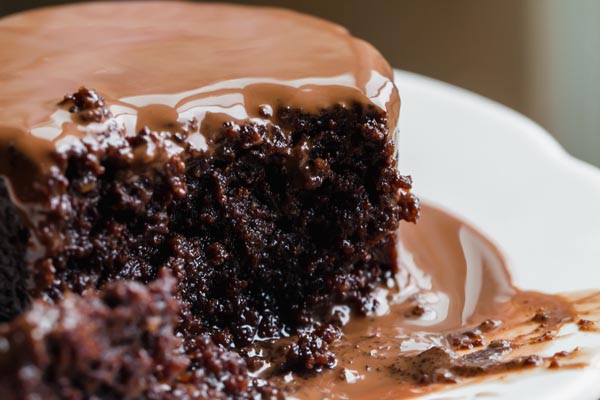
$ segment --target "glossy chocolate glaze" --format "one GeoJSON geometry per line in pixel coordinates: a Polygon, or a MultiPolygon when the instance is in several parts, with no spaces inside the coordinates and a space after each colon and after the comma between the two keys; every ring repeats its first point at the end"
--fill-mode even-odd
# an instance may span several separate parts
{"type": "MultiPolygon", "coordinates": [[[[394,130],[399,108],[399,97],[393,82],[391,68],[379,53],[367,43],[351,36],[344,28],[320,19],[280,9],[160,1],[141,4],[134,2],[102,2],[41,9],[11,16],[0,21],[0,161],[17,152],[19,157],[0,162],[0,174],[10,179],[28,179],[34,185],[36,176],[50,173],[53,168],[60,168],[55,153],[81,148],[81,139],[109,129],[119,129],[123,135],[135,135],[144,127],[160,132],[186,132],[186,144],[172,142],[171,151],[182,152],[188,146],[197,150],[210,150],[212,127],[221,126],[224,121],[250,121],[261,124],[273,123],[273,109],[289,107],[313,114],[336,105],[348,106],[357,103],[378,107],[387,113],[390,133],[394,130]],[[107,117],[97,121],[81,120],[58,104],[64,94],[74,92],[81,86],[94,90],[106,100],[107,117]]],[[[28,201],[28,193],[13,185],[20,200],[28,201]]]]}
{"type": "Polygon", "coordinates": [[[441,389],[443,384],[456,383],[477,377],[534,367],[555,367],[561,359],[568,359],[572,354],[562,353],[546,358],[537,356],[540,344],[551,340],[563,324],[577,321],[574,303],[562,297],[520,290],[512,284],[507,263],[500,250],[483,235],[459,219],[429,205],[422,205],[420,222],[416,225],[402,224],[399,237],[400,271],[386,289],[381,290],[379,314],[364,318],[352,317],[343,329],[344,338],[331,347],[338,359],[337,367],[314,376],[289,374],[279,378],[281,385],[287,386],[291,397],[301,399],[401,399],[441,389]]]}

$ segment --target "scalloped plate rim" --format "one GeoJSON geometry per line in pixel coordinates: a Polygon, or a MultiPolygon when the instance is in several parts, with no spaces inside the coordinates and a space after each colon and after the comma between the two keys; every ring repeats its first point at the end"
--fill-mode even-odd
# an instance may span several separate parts
{"type": "MultiPolygon", "coordinates": [[[[440,124],[464,124],[469,130],[469,122],[464,122],[464,118],[482,120],[489,118],[489,127],[493,133],[494,124],[509,126],[521,136],[499,138],[499,132],[491,134],[498,144],[512,139],[518,149],[525,149],[526,156],[541,163],[536,165],[539,181],[546,185],[559,167],[560,173],[573,179],[571,184],[592,194],[598,201],[598,209],[589,208],[592,215],[600,214],[600,169],[575,158],[565,151],[556,140],[539,125],[515,111],[494,101],[464,89],[430,78],[410,72],[395,70],[396,83],[399,88],[402,101],[399,124],[400,134],[398,141],[400,156],[399,165],[403,173],[415,173],[415,192],[427,201],[457,214],[489,236],[506,253],[513,275],[519,278],[519,269],[531,264],[531,259],[523,257],[523,251],[515,251],[514,240],[507,240],[511,228],[515,237],[525,234],[499,220],[493,223],[493,214],[461,206],[461,195],[477,194],[476,189],[469,193],[452,193],[453,187],[442,182],[444,164],[439,166],[439,160],[430,154],[431,139],[448,139],[440,136],[453,129],[440,129],[439,133],[425,132],[428,140],[417,137],[424,132],[421,126],[436,126],[435,118],[440,117],[440,124]],[[444,191],[436,189],[436,184],[444,187],[444,191]],[[456,116],[449,114],[448,110],[456,111],[456,116]],[[420,185],[419,179],[426,181],[426,185],[420,185]],[[431,121],[426,112],[432,111],[431,121]]],[[[600,395],[600,335],[590,336],[577,333],[571,337],[575,340],[585,339],[593,345],[589,357],[590,367],[579,370],[545,371],[526,371],[508,375],[499,382],[493,380],[443,391],[425,397],[429,399],[442,399],[475,398],[483,393],[493,393],[496,399],[522,397],[532,399],[597,399],[600,395]]],[[[475,180],[482,169],[498,173],[498,165],[482,162],[471,172],[475,180]]],[[[546,193],[535,192],[539,189],[535,184],[526,189],[524,195],[534,199],[546,193]]],[[[516,280],[519,286],[544,285],[529,279],[526,275],[516,280]]],[[[472,138],[480,141],[479,132],[460,132],[462,138],[472,138]]],[[[462,165],[463,178],[467,183],[471,177],[469,166],[462,165]]],[[[449,153],[456,152],[469,157],[465,149],[449,146],[449,153]]],[[[582,285],[583,281],[572,284],[579,290],[600,288],[582,285]]],[[[590,230],[589,239],[596,239],[600,230],[590,230]]],[[[555,284],[549,292],[561,291],[560,287],[555,284]]],[[[595,257],[592,247],[587,246],[588,253],[595,257]]],[[[524,238],[534,243],[538,238],[524,238]]],[[[463,191],[468,185],[459,186],[463,191]]],[[[531,269],[542,268],[536,265],[531,269]]],[[[586,231],[580,236],[585,238],[586,231]]],[[[562,249],[553,249],[560,253],[562,249]]],[[[488,153],[494,155],[493,149],[488,153]]],[[[458,164],[466,162],[461,159],[458,164]]]]}

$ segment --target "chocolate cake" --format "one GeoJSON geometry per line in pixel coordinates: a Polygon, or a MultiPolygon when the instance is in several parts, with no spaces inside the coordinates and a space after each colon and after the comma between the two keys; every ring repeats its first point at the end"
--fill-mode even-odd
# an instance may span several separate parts
{"type": "Polygon", "coordinates": [[[202,399],[277,397],[279,391],[267,384],[258,385],[249,376],[245,361],[236,353],[218,346],[206,335],[199,336],[182,347],[182,341],[176,334],[179,304],[172,296],[175,280],[163,271],[162,276],[147,286],[131,281],[111,282],[98,292],[89,292],[83,297],[67,294],[55,306],[36,299],[28,310],[9,324],[0,327],[0,342],[5,343],[0,349],[0,392],[6,398],[81,399],[88,398],[111,399],[202,399]]]}
{"type": "Polygon", "coordinates": [[[148,286],[128,281],[110,283],[98,293],[90,293],[82,298],[68,293],[56,306],[36,299],[28,311],[15,319],[13,323],[0,328],[0,337],[5,345],[0,350],[0,393],[12,393],[19,398],[31,398],[37,396],[48,399],[96,397],[105,398],[131,398],[140,396],[151,386],[164,382],[171,383],[188,365],[188,361],[177,349],[181,346],[180,339],[176,338],[174,330],[177,319],[177,302],[170,298],[174,283],[172,279],[158,279],[148,286]]]}
{"type": "MultiPolygon", "coordinates": [[[[260,339],[284,337],[301,329],[337,322],[333,305],[345,304],[358,313],[369,313],[375,302],[371,291],[395,270],[394,236],[400,221],[416,221],[419,203],[410,192],[411,179],[397,173],[394,140],[400,102],[390,67],[375,49],[338,26],[316,18],[278,9],[176,2],[101,2],[34,10],[0,20],[0,246],[0,321],[14,321],[8,329],[25,330],[35,312],[67,313],[71,303],[77,303],[83,318],[94,318],[98,333],[111,338],[111,312],[105,298],[116,291],[143,291],[138,284],[149,284],[151,294],[158,276],[166,271],[174,278],[175,319],[145,302],[143,307],[128,298],[125,304],[149,314],[126,322],[131,350],[148,344],[134,338],[136,329],[147,339],[143,326],[154,312],[168,326],[165,345],[172,346],[171,334],[182,338],[189,365],[185,376],[220,362],[237,369],[234,350],[260,339]],[[220,360],[203,364],[207,352],[220,360]]],[[[334,328],[317,328],[317,334],[304,334],[289,352],[289,367],[326,366],[332,361],[326,347],[334,328]]],[[[125,397],[118,387],[90,380],[85,371],[63,373],[82,373],[81,378],[60,378],[87,396],[106,389],[125,397]]],[[[32,355],[36,374],[46,374],[41,389],[61,390],[47,373],[38,358],[55,359],[43,351],[32,355]]],[[[88,345],[85,337],[53,335],[68,349],[88,345]]],[[[132,391],[147,385],[154,373],[148,369],[141,382],[134,373],[132,391]]],[[[148,357],[166,357],[160,348],[148,357]]],[[[189,385],[193,378],[175,379],[189,385]]],[[[225,395],[242,396],[224,388],[225,395]]],[[[15,357],[10,348],[2,357],[15,357]]],[[[252,384],[239,385],[251,393],[252,384]]],[[[74,366],[89,362],[76,358],[74,366]]]]}

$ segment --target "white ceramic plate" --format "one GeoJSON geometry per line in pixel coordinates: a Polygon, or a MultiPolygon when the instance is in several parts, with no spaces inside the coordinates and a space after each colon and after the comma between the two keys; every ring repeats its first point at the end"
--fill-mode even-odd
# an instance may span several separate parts
{"type": "MultiPolygon", "coordinates": [[[[495,102],[456,87],[411,73],[396,71],[396,81],[402,99],[399,142],[401,171],[412,175],[415,183],[414,190],[423,199],[442,206],[467,220],[497,243],[507,256],[515,282],[521,288],[553,293],[600,289],[600,170],[568,155],[548,133],[527,118],[495,102]]],[[[596,400],[600,398],[600,334],[575,332],[566,327],[564,338],[551,346],[548,352],[579,347],[586,350],[590,367],[583,369],[550,371],[536,370],[518,373],[486,383],[448,390],[426,397],[432,399],[484,398],[503,399],[569,399],[596,400]]]]}

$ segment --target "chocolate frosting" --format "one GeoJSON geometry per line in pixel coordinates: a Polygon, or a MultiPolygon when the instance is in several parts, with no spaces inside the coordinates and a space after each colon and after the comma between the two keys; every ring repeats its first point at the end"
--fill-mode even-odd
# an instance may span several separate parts
{"type": "MultiPolygon", "coordinates": [[[[157,131],[177,132],[187,128],[187,142],[195,149],[206,150],[210,143],[206,136],[211,124],[231,120],[270,124],[273,108],[292,107],[311,113],[337,105],[347,106],[355,102],[375,106],[387,113],[389,131],[394,131],[399,109],[399,99],[393,80],[391,67],[372,46],[352,36],[342,27],[317,18],[281,9],[164,1],[150,2],[103,2],[46,8],[14,15],[0,20],[0,160],[0,173],[12,180],[49,173],[56,166],[55,153],[78,147],[83,138],[105,130],[108,124],[115,124],[126,135],[135,135],[144,127],[157,131]],[[82,86],[92,89],[106,100],[104,118],[83,119],[58,104],[65,94],[75,92],[82,86]],[[8,154],[19,154],[22,163],[7,162],[8,154]]],[[[181,151],[182,147],[173,145],[173,151],[181,151]]]]}

